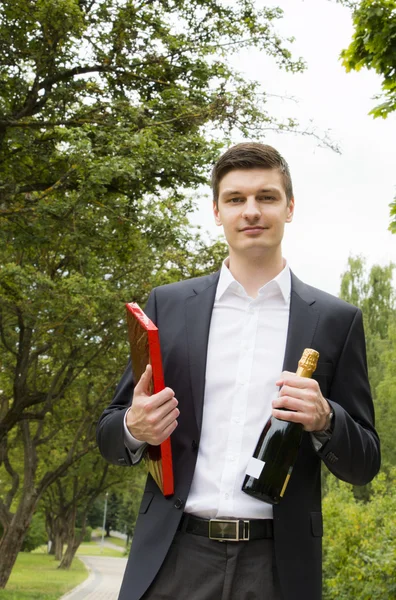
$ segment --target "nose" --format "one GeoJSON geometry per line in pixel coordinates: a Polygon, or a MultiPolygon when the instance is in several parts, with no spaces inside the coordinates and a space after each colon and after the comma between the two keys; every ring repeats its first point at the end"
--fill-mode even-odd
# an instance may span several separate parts
{"type": "Polygon", "coordinates": [[[242,214],[243,218],[249,221],[255,221],[259,219],[261,215],[260,208],[259,210],[259,205],[255,197],[248,197],[243,207],[243,212],[242,214]]]}

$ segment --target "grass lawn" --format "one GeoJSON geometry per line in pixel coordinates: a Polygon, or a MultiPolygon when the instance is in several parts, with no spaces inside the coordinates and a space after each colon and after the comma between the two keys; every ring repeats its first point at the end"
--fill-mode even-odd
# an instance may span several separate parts
{"type": "MultiPolygon", "coordinates": [[[[110,542],[115,545],[119,546],[120,548],[125,549],[126,547],[126,540],[116,537],[114,537],[110,535],[110,537],[105,537],[104,540],[106,542],[110,542]]],[[[92,531],[92,538],[97,541],[100,541],[102,536],[102,531],[99,527],[98,529],[92,531]]]]}
{"type": "MultiPolygon", "coordinates": [[[[120,552],[115,549],[105,547],[101,548],[100,544],[96,542],[89,542],[87,543],[82,543],[77,551],[77,555],[96,556],[121,557],[123,556],[123,548],[120,548],[120,552]]],[[[1,600],[1,595],[0,599],[1,600]]]]}
{"type": "MultiPolygon", "coordinates": [[[[100,544],[96,541],[89,542],[85,542],[80,545],[77,551],[77,555],[88,556],[96,556],[121,557],[124,555],[123,548],[121,548],[119,552],[115,549],[105,547],[101,548],[100,544]]],[[[47,555],[47,547],[43,545],[35,549],[32,553],[35,554],[47,555]]],[[[1,595],[0,600],[2,600],[1,595]]]]}
{"type": "Polygon", "coordinates": [[[74,560],[71,568],[67,571],[57,569],[58,562],[54,560],[53,556],[46,554],[19,553],[17,560],[5,590],[0,590],[0,600],[58,600],[64,593],[73,588],[86,579],[88,573],[84,565],[78,560],[74,560]]]}
{"type": "Polygon", "coordinates": [[[103,539],[105,539],[105,541],[110,542],[115,545],[119,546],[121,549],[125,550],[126,546],[126,541],[122,539],[115,537],[111,536],[103,539]]]}

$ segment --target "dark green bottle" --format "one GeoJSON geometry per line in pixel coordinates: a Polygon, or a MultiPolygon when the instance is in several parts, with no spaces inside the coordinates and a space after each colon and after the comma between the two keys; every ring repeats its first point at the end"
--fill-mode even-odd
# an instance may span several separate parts
{"type": "MultiPolygon", "coordinates": [[[[303,433],[303,426],[298,423],[294,423],[271,417],[267,423],[259,439],[253,456],[249,462],[242,488],[245,493],[258,499],[271,504],[278,504],[283,496],[290,478],[297,456],[303,433]]],[[[315,349],[305,349],[298,364],[297,375],[303,377],[311,377],[316,368],[319,354],[315,349]]]]}

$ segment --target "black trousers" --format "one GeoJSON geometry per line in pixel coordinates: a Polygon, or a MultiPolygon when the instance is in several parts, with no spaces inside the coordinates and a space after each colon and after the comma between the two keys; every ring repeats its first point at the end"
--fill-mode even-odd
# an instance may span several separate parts
{"type": "Polygon", "coordinates": [[[253,540],[246,542],[220,542],[189,533],[177,532],[162,567],[151,585],[141,600],[281,600],[280,588],[274,560],[273,539],[253,540]]]}

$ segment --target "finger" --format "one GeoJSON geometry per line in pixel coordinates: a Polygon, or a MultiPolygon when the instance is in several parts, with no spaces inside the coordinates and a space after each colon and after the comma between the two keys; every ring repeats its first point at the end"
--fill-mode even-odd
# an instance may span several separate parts
{"type": "Polygon", "coordinates": [[[168,427],[163,430],[159,436],[158,436],[154,445],[158,445],[162,443],[164,441],[171,435],[178,425],[178,423],[175,419],[168,427]]]}
{"type": "Polygon", "coordinates": [[[278,379],[275,383],[276,387],[280,387],[284,385],[284,381],[287,377],[288,378],[295,376],[295,373],[290,372],[286,371],[283,371],[278,379]]]}
{"type": "Polygon", "coordinates": [[[152,421],[156,423],[160,423],[162,421],[171,413],[176,410],[178,414],[177,413],[177,417],[180,413],[177,407],[178,403],[177,399],[173,396],[171,399],[164,403],[159,407],[155,409],[152,413],[152,421]]]}
{"type": "Polygon", "coordinates": [[[135,387],[135,394],[144,394],[149,395],[151,390],[152,367],[149,363],[146,368],[135,387]]]}
{"type": "Polygon", "coordinates": [[[282,387],[286,385],[297,388],[304,389],[315,389],[318,384],[317,384],[316,380],[310,378],[298,376],[296,374],[288,373],[283,376],[275,382],[275,386],[282,387]]]}
{"type": "Polygon", "coordinates": [[[283,385],[281,389],[279,390],[277,398],[282,398],[283,396],[287,396],[303,400],[304,398],[305,400],[307,395],[308,396],[310,392],[306,390],[306,388],[293,387],[287,384],[283,385]]]}
{"type": "Polygon", "coordinates": [[[150,397],[150,402],[148,405],[149,410],[154,410],[165,404],[167,404],[170,400],[174,398],[174,392],[171,388],[167,387],[155,394],[150,397]]]}
{"type": "Polygon", "coordinates": [[[165,415],[165,416],[161,421],[158,428],[160,430],[165,430],[175,421],[176,421],[180,414],[180,411],[176,408],[165,415]]]}
{"type": "Polygon", "coordinates": [[[272,407],[278,409],[282,409],[282,408],[287,410],[300,412],[304,413],[309,412],[306,402],[300,399],[295,398],[288,396],[284,396],[273,400],[272,407]]]}
{"type": "Polygon", "coordinates": [[[307,421],[307,416],[300,412],[295,412],[290,410],[286,411],[284,410],[272,409],[272,415],[279,420],[291,422],[298,423],[305,425],[305,421],[307,421]]]}

